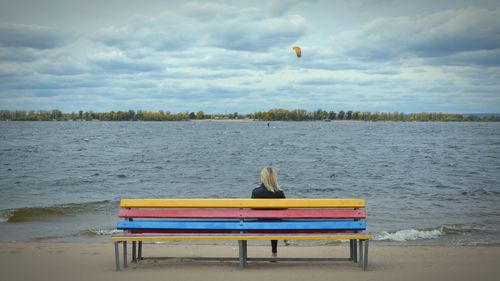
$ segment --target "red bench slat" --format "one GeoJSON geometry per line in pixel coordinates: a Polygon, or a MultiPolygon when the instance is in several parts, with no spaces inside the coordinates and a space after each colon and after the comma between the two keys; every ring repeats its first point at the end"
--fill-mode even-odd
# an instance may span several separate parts
{"type": "Polygon", "coordinates": [[[119,217],[124,218],[200,218],[223,219],[235,218],[248,219],[303,219],[307,218],[314,219],[326,219],[330,218],[347,219],[363,219],[367,216],[364,209],[357,210],[349,209],[289,209],[277,210],[225,209],[144,209],[121,209],[119,213],[119,217]]]}

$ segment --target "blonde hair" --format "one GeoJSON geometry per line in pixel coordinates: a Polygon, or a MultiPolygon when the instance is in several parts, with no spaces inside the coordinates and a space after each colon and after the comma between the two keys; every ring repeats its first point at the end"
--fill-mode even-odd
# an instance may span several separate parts
{"type": "Polygon", "coordinates": [[[269,192],[276,192],[281,191],[281,189],[278,183],[278,181],[277,170],[273,167],[264,167],[261,171],[260,176],[261,182],[269,192]]]}

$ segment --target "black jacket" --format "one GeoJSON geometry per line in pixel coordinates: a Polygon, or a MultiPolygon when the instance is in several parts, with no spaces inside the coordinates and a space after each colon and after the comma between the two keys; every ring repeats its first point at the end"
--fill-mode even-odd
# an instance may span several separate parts
{"type": "Polygon", "coordinates": [[[259,186],[261,187],[255,188],[252,192],[252,197],[250,198],[285,198],[285,195],[283,191],[273,192],[267,190],[264,185],[259,186]]]}

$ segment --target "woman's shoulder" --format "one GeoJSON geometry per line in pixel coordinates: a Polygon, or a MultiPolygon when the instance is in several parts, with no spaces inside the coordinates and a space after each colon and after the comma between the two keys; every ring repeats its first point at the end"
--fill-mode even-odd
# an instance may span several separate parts
{"type": "Polygon", "coordinates": [[[255,197],[261,194],[266,192],[268,190],[264,188],[266,187],[260,186],[255,188],[254,188],[252,192],[252,197],[255,197]]]}
{"type": "Polygon", "coordinates": [[[263,186],[262,186],[255,188],[252,192],[252,198],[285,198],[284,192],[282,191],[272,192],[268,190],[263,186]]]}
{"type": "Polygon", "coordinates": [[[285,195],[284,191],[282,190],[281,190],[277,192],[279,197],[282,198],[286,198],[285,195]]]}
{"type": "Polygon", "coordinates": [[[260,186],[255,188],[254,187],[253,192],[256,192],[261,191],[268,190],[264,188],[266,187],[260,186]]]}

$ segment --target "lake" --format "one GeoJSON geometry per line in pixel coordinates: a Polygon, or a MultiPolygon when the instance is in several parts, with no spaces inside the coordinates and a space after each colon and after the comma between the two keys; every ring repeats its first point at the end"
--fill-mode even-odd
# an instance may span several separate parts
{"type": "Polygon", "coordinates": [[[499,244],[500,237],[500,123],[458,122],[443,123],[439,122],[269,122],[257,122],[191,121],[187,122],[0,122],[0,241],[73,241],[104,240],[113,232],[120,198],[161,197],[192,198],[227,198],[250,197],[252,189],[259,185],[259,173],[262,166],[273,165],[278,169],[280,183],[288,198],[317,198],[358,197],[367,199],[368,229],[380,241],[425,244],[499,244]]]}

